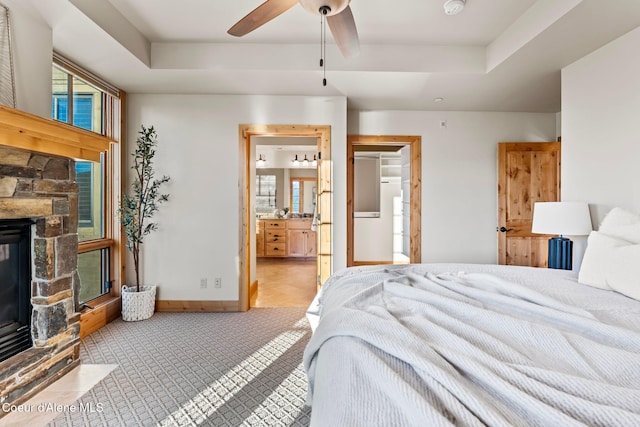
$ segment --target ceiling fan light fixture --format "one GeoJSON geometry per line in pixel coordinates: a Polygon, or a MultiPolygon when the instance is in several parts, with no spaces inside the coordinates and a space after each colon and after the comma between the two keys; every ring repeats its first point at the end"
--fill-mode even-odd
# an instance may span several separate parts
{"type": "Polygon", "coordinates": [[[330,16],[335,15],[343,11],[349,4],[351,0],[300,0],[300,4],[309,12],[315,14],[320,14],[323,8],[328,8],[328,13],[327,11],[326,16],[330,16]]]}
{"type": "Polygon", "coordinates": [[[461,12],[465,6],[466,1],[464,0],[446,0],[443,6],[445,14],[449,15],[453,15],[457,14],[461,12]]]}

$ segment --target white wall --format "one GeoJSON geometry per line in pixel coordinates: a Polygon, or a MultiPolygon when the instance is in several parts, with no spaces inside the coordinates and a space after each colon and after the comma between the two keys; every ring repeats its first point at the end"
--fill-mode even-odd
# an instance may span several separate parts
{"type": "Polygon", "coordinates": [[[600,223],[606,213],[615,205],[640,213],[640,62],[637,57],[640,44],[640,27],[615,40],[562,70],[562,199],[586,201],[590,204],[594,228],[600,223]]]}
{"type": "Polygon", "coordinates": [[[17,109],[47,118],[51,118],[51,93],[52,41],[53,37],[51,28],[37,16],[37,12],[28,13],[20,0],[2,0],[2,4],[9,8],[10,13],[15,82],[16,86],[16,105],[17,109]]]}
{"type": "Polygon", "coordinates": [[[409,111],[369,111],[365,112],[349,111],[348,134],[379,135],[421,135],[422,142],[422,262],[450,262],[497,263],[496,227],[497,223],[497,142],[521,142],[554,141],[556,130],[555,114],[409,111]],[[440,127],[440,121],[446,121],[446,127],[440,127]]]}
{"type": "MultiPolygon", "coordinates": [[[[162,95],[130,94],[128,98],[128,122],[129,150],[133,147],[140,124],[156,127],[159,141],[156,164],[158,173],[170,175],[172,180],[166,190],[171,194],[169,202],[163,205],[158,214],[159,232],[149,235],[143,249],[143,278],[146,283],[159,284],[159,300],[238,300],[239,209],[238,168],[238,124],[331,124],[334,182],[345,182],[346,170],[346,99],[342,97],[297,97],[197,95],[162,95]],[[222,289],[215,289],[212,282],[215,277],[222,277],[222,289]],[[200,289],[200,278],[208,278],[208,289],[200,289]]],[[[346,265],[346,224],[334,223],[334,269],[346,265]]],[[[346,200],[346,190],[340,186],[335,186],[333,214],[335,218],[346,218],[346,206],[335,201],[346,200]]]]}

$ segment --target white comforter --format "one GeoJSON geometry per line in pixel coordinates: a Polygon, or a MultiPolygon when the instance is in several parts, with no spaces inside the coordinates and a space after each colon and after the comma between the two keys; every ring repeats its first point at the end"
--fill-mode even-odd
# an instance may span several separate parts
{"type": "Polygon", "coordinates": [[[452,273],[441,272],[448,266],[418,266],[362,269],[360,274],[348,269],[336,277],[322,292],[320,322],[305,352],[304,361],[309,380],[308,402],[312,405],[312,426],[435,426],[439,425],[542,426],[598,425],[607,426],[640,426],[640,303],[615,293],[579,285],[571,273],[540,269],[470,266],[450,266],[452,273]]]}

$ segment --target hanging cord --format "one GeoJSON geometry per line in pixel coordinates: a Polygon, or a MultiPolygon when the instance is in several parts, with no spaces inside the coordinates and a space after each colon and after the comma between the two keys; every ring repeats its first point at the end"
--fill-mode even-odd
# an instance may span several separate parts
{"type": "Polygon", "coordinates": [[[324,16],[321,12],[320,14],[321,18],[320,23],[320,36],[321,34],[320,41],[320,68],[324,67],[324,55],[323,42],[324,20],[324,16]]]}
{"type": "Polygon", "coordinates": [[[328,6],[324,6],[320,8],[321,22],[321,54],[320,65],[323,70],[323,86],[326,86],[327,81],[326,80],[326,14],[332,10],[328,6]]]}

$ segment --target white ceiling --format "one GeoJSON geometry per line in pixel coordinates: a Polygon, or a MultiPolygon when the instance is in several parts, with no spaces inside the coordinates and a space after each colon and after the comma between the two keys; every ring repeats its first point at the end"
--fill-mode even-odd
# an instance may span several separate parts
{"type": "Polygon", "coordinates": [[[299,5],[241,39],[229,36],[226,30],[260,4],[261,0],[23,0],[19,5],[42,17],[53,30],[54,49],[130,93],[185,93],[347,96],[349,108],[362,109],[558,112],[560,108],[560,69],[640,25],[640,0],[468,0],[462,13],[452,16],[443,14],[443,0],[352,0],[351,6],[360,37],[361,53],[355,58],[343,59],[330,39],[327,60],[327,87],[322,86],[322,72],[318,65],[320,53],[320,18],[307,12],[299,5]]]}

